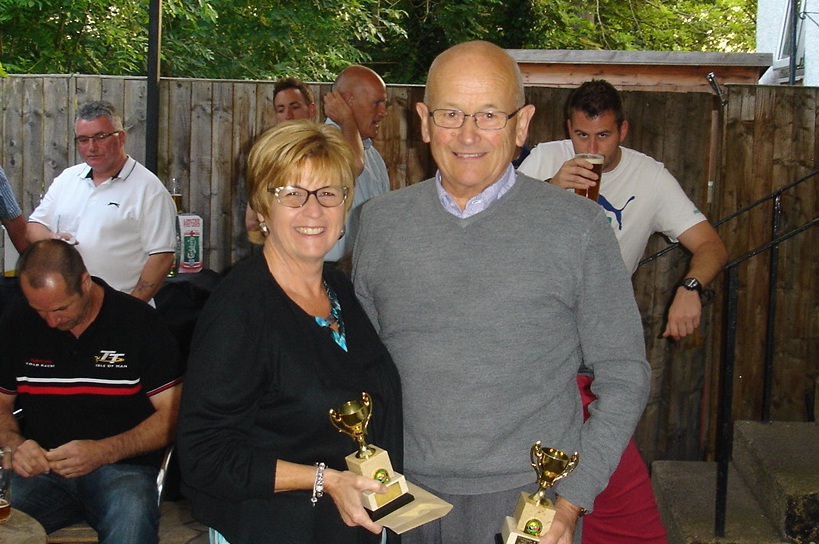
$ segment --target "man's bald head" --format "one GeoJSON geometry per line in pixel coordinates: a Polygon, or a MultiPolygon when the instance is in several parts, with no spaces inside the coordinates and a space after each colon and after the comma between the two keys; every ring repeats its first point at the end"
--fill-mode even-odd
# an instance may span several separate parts
{"type": "Polygon", "coordinates": [[[441,78],[450,73],[468,68],[472,71],[494,72],[501,83],[508,87],[509,91],[513,96],[516,107],[522,106],[525,102],[523,78],[517,63],[505,50],[494,44],[484,41],[469,41],[454,46],[446,50],[437,56],[429,69],[425,91],[424,102],[428,104],[434,100],[433,94],[441,78]]]}

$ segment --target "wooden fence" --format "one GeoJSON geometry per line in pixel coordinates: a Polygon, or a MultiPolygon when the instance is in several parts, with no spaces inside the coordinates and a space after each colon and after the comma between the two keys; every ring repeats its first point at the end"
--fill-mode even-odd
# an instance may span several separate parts
{"type": "MultiPolygon", "coordinates": [[[[662,160],[708,217],[714,221],[816,168],[819,89],[745,86],[729,86],[724,110],[710,94],[631,91],[622,93],[631,126],[626,145],[662,160]]],[[[204,216],[206,265],[220,272],[252,252],[244,232],[244,164],[253,139],[275,122],[271,82],[163,79],[161,83],[161,111],[158,176],[165,181],[175,176],[183,181],[185,209],[204,216]]],[[[651,397],[636,437],[646,459],[700,459],[713,453],[722,317],[721,285],[715,302],[706,308],[701,332],[678,343],[658,338],[663,329],[665,309],[686,266],[687,256],[680,249],[639,269],[634,278],[635,293],[642,312],[648,356],[654,371],[651,397]]],[[[106,98],[122,109],[128,136],[127,151],[138,160],[144,160],[146,84],[144,78],[85,76],[14,76],[0,80],[2,102],[0,159],[26,215],[30,213],[49,183],[63,168],[80,161],[72,141],[73,117],[78,105],[93,99],[106,98]]],[[[811,421],[817,369],[817,233],[813,229],[782,247],[780,271],[774,418],[811,421]]],[[[766,306],[768,257],[760,256],[743,267],[740,306],[740,343],[736,378],[735,413],[737,418],[754,419],[760,415],[761,373],[766,306]]],[[[422,86],[389,86],[390,112],[375,143],[388,164],[393,190],[429,177],[435,171],[427,145],[421,141],[415,103],[423,99],[422,86]]],[[[538,107],[530,135],[530,143],[563,138],[562,108],[568,89],[527,87],[527,100],[538,107]]],[[[770,229],[769,206],[719,228],[733,258],[763,244],[770,229]]],[[[813,180],[786,197],[786,230],[817,216],[817,183],[813,180]]],[[[666,241],[656,235],[649,244],[648,254],[666,246],[666,241]]],[[[314,84],[316,96],[326,93],[330,84],[314,84]]]]}

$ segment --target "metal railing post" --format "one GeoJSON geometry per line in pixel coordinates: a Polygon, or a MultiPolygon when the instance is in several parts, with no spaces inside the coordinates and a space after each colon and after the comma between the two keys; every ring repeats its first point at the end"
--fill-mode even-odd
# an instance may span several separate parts
{"type": "MultiPolygon", "coordinates": [[[[779,244],[771,245],[770,258],[768,302],[765,347],[765,355],[763,377],[762,422],[771,422],[771,412],[773,381],[775,320],[776,316],[777,292],[779,252],[779,244]]],[[[771,240],[776,240],[780,233],[782,197],[780,192],[773,200],[771,240]]]]}
{"type": "Polygon", "coordinates": [[[725,536],[728,470],[731,457],[732,441],[732,418],[733,384],[737,323],[738,273],[738,262],[728,269],[728,277],[726,293],[725,328],[726,333],[723,348],[723,362],[720,379],[720,404],[718,424],[719,447],[718,454],[715,511],[715,535],[719,537],[725,536]]]}

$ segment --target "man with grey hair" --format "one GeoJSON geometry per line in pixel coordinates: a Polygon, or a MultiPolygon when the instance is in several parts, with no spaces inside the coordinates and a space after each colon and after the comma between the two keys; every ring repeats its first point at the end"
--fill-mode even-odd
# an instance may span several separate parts
{"type": "Polygon", "coordinates": [[[105,101],[95,101],[80,106],[76,116],[74,141],[85,162],[65,169],[52,183],[41,203],[28,219],[27,236],[30,242],[48,238],[63,238],[75,244],[91,274],[101,277],[112,287],[149,302],[161,286],[173,263],[176,240],[175,222],[176,210],[169,193],[155,175],[125,152],[126,135],[121,116],[113,104],[105,101]]]}
{"type": "Polygon", "coordinates": [[[487,42],[466,42],[448,49],[436,58],[429,71],[424,102],[416,105],[423,140],[428,143],[439,170],[434,178],[378,198],[364,206],[353,258],[353,275],[356,292],[398,367],[402,382],[405,440],[405,476],[454,505],[449,515],[402,535],[404,544],[492,544],[506,516],[513,514],[520,493],[535,491],[529,451],[536,442],[580,457],[577,469],[553,487],[556,513],[551,527],[538,537],[541,544],[568,544],[579,539],[578,517],[590,509],[617,464],[646,403],[650,378],[640,319],[628,275],[601,207],[514,171],[511,162],[526,138],[535,107],[525,104],[521,71],[505,50],[487,42]],[[594,391],[597,396],[586,422],[575,377],[582,361],[595,373],[594,391]]]}
{"type": "Polygon", "coordinates": [[[324,259],[331,262],[340,262],[351,254],[358,229],[361,206],[371,198],[390,191],[390,183],[386,164],[372,141],[376,136],[382,122],[387,116],[387,95],[385,83],[375,71],[361,65],[353,65],[343,70],[335,80],[332,92],[325,96],[325,109],[328,115],[326,122],[340,127],[345,137],[351,144],[359,162],[359,174],[355,183],[354,198],[345,223],[345,234],[324,259]],[[339,101],[346,103],[350,107],[346,108],[341,104],[334,105],[339,101]],[[342,114],[346,115],[346,119],[337,118],[342,114]],[[362,145],[354,145],[358,142],[362,145]]]}

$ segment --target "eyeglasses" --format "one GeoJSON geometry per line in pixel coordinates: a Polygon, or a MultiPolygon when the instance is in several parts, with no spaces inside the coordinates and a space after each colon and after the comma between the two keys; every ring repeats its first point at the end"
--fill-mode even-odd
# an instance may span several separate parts
{"type": "Polygon", "coordinates": [[[508,120],[515,116],[523,107],[523,105],[509,114],[502,112],[488,111],[490,112],[477,112],[473,114],[467,114],[460,110],[452,109],[435,109],[428,114],[432,118],[435,125],[442,128],[455,129],[462,127],[466,117],[472,117],[474,120],[478,129],[485,130],[500,130],[506,127],[508,120]]]}
{"type": "Polygon", "coordinates": [[[333,185],[329,185],[312,191],[296,186],[267,187],[268,192],[274,193],[276,200],[282,205],[289,208],[299,208],[305,205],[311,194],[314,195],[321,206],[329,208],[336,207],[345,202],[348,194],[348,188],[343,186],[333,185]]]}
{"type": "Polygon", "coordinates": [[[77,145],[87,145],[93,140],[100,143],[108,138],[121,132],[123,132],[118,130],[108,133],[98,133],[92,136],[77,136],[73,139],[77,145]]]}

